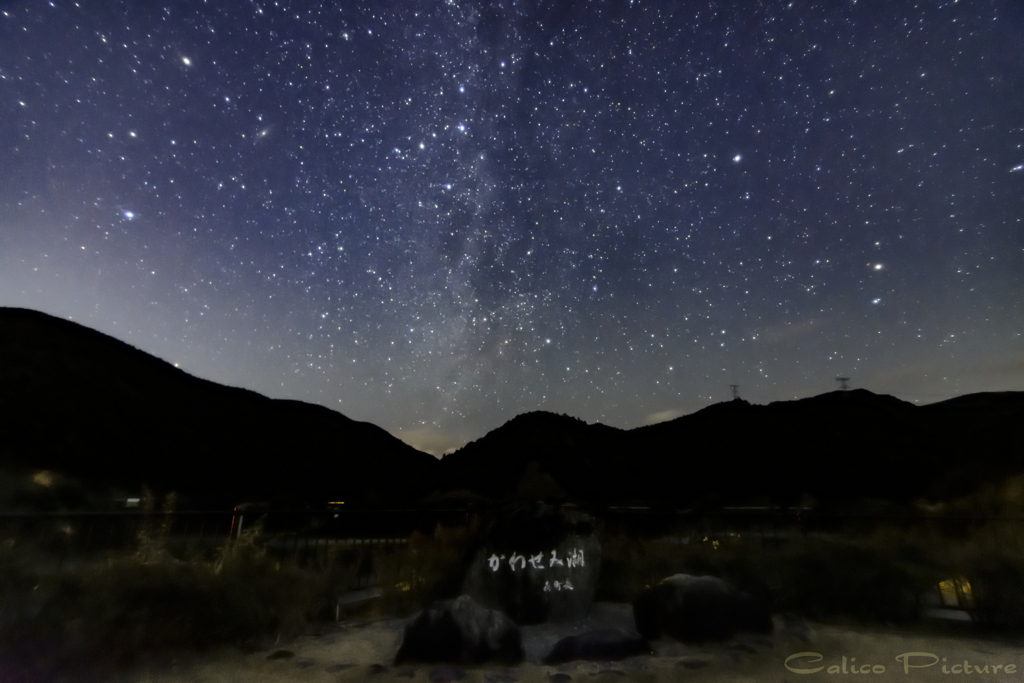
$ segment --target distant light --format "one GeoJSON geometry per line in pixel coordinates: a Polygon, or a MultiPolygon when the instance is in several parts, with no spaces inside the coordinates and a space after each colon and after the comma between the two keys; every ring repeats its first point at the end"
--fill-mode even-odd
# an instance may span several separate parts
{"type": "Polygon", "coordinates": [[[140,502],[140,498],[129,498],[125,500],[126,507],[138,507],[140,502]]]}
{"type": "Polygon", "coordinates": [[[53,483],[53,473],[49,471],[44,470],[36,473],[32,478],[33,483],[45,487],[50,487],[53,483]]]}
{"type": "Polygon", "coordinates": [[[330,502],[327,504],[332,505],[343,505],[344,503],[344,501],[339,501],[337,502],[330,502]]]}
{"type": "Polygon", "coordinates": [[[741,159],[742,158],[740,154],[737,154],[737,155],[733,157],[733,161],[738,163],[741,159]]]}

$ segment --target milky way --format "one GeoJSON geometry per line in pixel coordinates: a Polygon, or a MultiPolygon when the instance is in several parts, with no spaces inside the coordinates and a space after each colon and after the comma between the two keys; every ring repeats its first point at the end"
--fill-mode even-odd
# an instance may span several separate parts
{"type": "Polygon", "coordinates": [[[94,327],[210,380],[328,406],[437,453],[475,438],[525,410],[544,409],[627,428],[670,418],[728,398],[733,383],[743,398],[761,403],[831,391],[843,375],[851,384],[923,404],[973,391],[1024,389],[1024,56],[1024,5],[1013,0],[942,2],[436,2],[55,2],[0,3],[0,305],[32,307],[94,327]]]}

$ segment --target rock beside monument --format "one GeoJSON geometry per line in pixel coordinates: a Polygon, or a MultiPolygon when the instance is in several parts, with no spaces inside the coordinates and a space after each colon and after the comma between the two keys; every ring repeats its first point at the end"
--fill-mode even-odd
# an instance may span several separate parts
{"type": "Polygon", "coordinates": [[[485,608],[468,595],[460,595],[457,599],[437,602],[422,613],[406,628],[402,644],[395,658],[395,664],[407,662],[438,663],[460,663],[475,664],[494,661],[512,666],[524,659],[521,635],[517,626],[508,616],[497,610],[485,608]]]}
{"type": "Polygon", "coordinates": [[[635,634],[631,634],[619,629],[601,629],[578,635],[566,637],[556,643],[551,652],[542,660],[546,664],[558,664],[578,659],[604,661],[620,660],[628,657],[654,653],[649,643],[644,639],[635,634]]]}
{"type": "Polygon", "coordinates": [[[727,639],[739,632],[771,632],[772,623],[769,611],[752,596],[737,589],[718,577],[677,574],[661,581],[644,592],[634,601],[633,608],[636,627],[640,634],[649,639],[655,639],[664,634],[684,642],[695,642],[727,639]]]}
{"type": "Polygon", "coordinates": [[[521,625],[581,619],[587,616],[596,590],[601,558],[601,547],[596,520],[585,513],[561,510],[540,502],[517,503],[497,513],[483,544],[474,556],[463,585],[463,593],[470,595],[484,605],[503,611],[521,625]]]}

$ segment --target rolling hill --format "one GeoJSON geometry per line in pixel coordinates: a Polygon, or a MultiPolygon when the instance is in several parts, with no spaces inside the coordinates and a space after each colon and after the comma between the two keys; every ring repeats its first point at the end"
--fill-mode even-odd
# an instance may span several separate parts
{"type": "Polygon", "coordinates": [[[270,399],[253,392],[198,379],[124,343],[80,325],[31,310],[0,308],[0,409],[4,423],[0,464],[21,471],[53,470],[84,481],[136,490],[145,482],[158,491],[177,490],[198,504],[225,505],[254,500],[286,505],[320,505],[337,499],[365,505],[451,504],[533,498],[601,505],[638,501],[678,507],[763,504],[792,505],[808,496],[828,504],[870,499],[906,503],[918,499],[949,500],[1001,482],[1024,469],[1024,392],[975,394],[921,407],[859,388],[759,406],[735,399],[668,422],[627,430],[545,412],[524,413],[439,461],[410,447],[372,424],[357,422],[327,408],[295,401],[270,399]]]}
{"type": "Polygon", "coordinates": [[[290,400],[272,400],[256,393],[199,379],[129,345],[75,323],[30,310],[5,308],[0,309],[0,411],[4,424],[2,440],[3,460],[7,465],[59,471],[86,481],[101,481],[137,491],[141,481],[160,491],[177,490],[209,504],[233,504],[244,500],[305,501],[405,500],[438,463],[434,457],[415,450],[373,424],[357,422],[324,407],[290,400]]]}

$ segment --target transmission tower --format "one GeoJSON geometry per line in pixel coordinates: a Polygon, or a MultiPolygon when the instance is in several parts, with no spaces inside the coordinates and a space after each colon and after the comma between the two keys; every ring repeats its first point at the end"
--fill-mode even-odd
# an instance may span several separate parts
{"type": "Polygon", "coordinates": [[[849,377],[835,377],[836,381],[840,382],[840,390],[844,391],[849,389],[848,383],[850,379],[849,377]]]}
{"type": "Polygon", "coordinates": [[[730,384],[731,392],[733,400],[739,399],[738,384],[730,384]]]}

